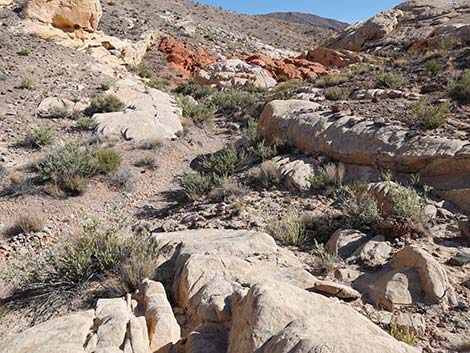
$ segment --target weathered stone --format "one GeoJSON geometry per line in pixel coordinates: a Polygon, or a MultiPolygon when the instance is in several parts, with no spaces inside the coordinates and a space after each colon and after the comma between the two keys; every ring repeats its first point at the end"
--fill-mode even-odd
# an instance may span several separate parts
{"type": "Polygon", "coordinates": [[[223,325],[211,323],[197,327],[197,329],[188,335],[185,347],[185,353],[217,353],[226,352],[227,348],[227,334],[226,329],[223,325]]]}
{"type": "Polygon", "coordinates": [[[100,19],[102,15],[101,5],[99,0],[28,0],[22,10],[22,16],[25,18],[49,24],[68,32],[73,32],[81,29],[87,31],[92,32],[96,30],[100,19]]]}
{"type": "Polygon", "coordinates": [[[310,189],[311,184],[309,179],[315,175],[315,164],[312,159],[306,158],[300,158],[292,156],[288,156],[282,155],[283,156],[278,156],[272,159],[274,165],[279,172],[285,185],[292,190],[303,190],[305,191],[310,189]]]}
{"type": "Polygon", "coordinates": [[[329,281],[317,281],[313,289],[318,292],[322,293],[342,299],[349,300],[353,300],[357,299],[361,297],[361,293],[350,287],[350,286],[335,282],[329,281]]]}
{"type": "Polygon", "coordinates": [[[87,337],[91,332],[94,321],[94,310],[84,311],[48,321],[28,329],[0,345],[0,353],[74,353],[85,353],[84,347],[87,337]]]}
{"type": "Polygon", "coordinates": [[[128,324],[130,314],[125,301],[120,298],[115,299],[102,299],[98,300],[96,310],[96,318],[102,324],[98,327],[97,334],[97,343],[96,348],[99,349],[111,348],[118,349],[123,345],[127,330],[127,322],[128,324]]]}
{"type": "Polygon", "coordinates": [[[355,251],[352,256],[348,258],[348,261],[359,260],[365,265],[373,268],[381,266],[388,260],[393,250],[389,243],[384,240],[386,239],[382,236],[376,236],[364,244],[355,251]]]}
{"type": "Polygon", "coordinates": [[[329,347],[335,352],[361,353],[365,351],[377,353],[408,352],[417,352],[417,350],[397,341],[350,307],[340,303],[335,299],[330,299],[280,282],[268,282],[253,286],[235,311],[234,319],[230,333],[228,353],[250,352],[265,353],[278,353],[311,352],[329,347]]]}
{"type": "Polygon", "coordinates": [[[464,266],[470,263],[470,249],[462,249],[457,252],[457,254],[452,257],[448,262],[450,265],[457,266],[464,266]]]}
{"type": "MultiPolygon", "coordinates": [[[[373,121],[354,116],[345,116],[338,118],[331,112],[319,112],[308,109],[314,107],[315,103],[292,100],[293,101],[273,101],[266,106],[259,120],[258,129],[258,134],[269,142],[277,140],[282,140],[306,153],[320,153],[343,163],[374,166],[385,168],[401,172],[419,175],[425,183],[434,186],[439,192],[444,190],[451,191],[464,190],[469,187],[470,179],[465,177],[470,171],[470,146],[465,140],[453,139],[416,134],[408,127],[400,123],[390,124],[377,124],[373,121]]],[[[464,208],[470,205],[462,200],[457,204],[464,208]]]]}
{"type": "Polygon", "coordinates": [[[0,6],[9,6],[13,4],[13,0],[0,0],[0,6]]]}
{"type": "Polygon", "coordinates": [[[97,133],[106,136],[112,136],[129,140],[143,141],[148,140],[160,140],[176,138],[182,131],[182,126],[177,111],[176,102],[168,94],[152,88],[146,88],[142,85],[126,80],[117,81],[117,86],[109,91],[109,94],[113,94],[123,102],[129,108],[121,112],[94,114],[97,125],[96,129],[97,133]]]}
{"type": "Polygon", "coordinates": [[[167,298],[165,290],[161,283],[152,281],[145,279],[139,289],[140,304],[144,313],[147,325],[150,347],[152,352],[158,351],[162,353],[168,352],[172,344],[176,343],[181,337],[181,329],[177,322],[170,304],[167,298]]]}
{"type": "Polygon", "coordinates": [[[343,259],[347,259],[361,246],[368,240],[367,235],[359,231],[355,230],[342,230],[340,229],[333,234],[325,245],[325,249],[330,252],[339,256],[343,259]]]}
{"type": "Polygon", "coordinates": [[[230,59],[223,61],[219,61],[207,66],[202,70],[199,71],[195,79],[201,84],[222,86],[243,85],[251,84],[257,87],[269,88],[276,85],[276,81],[269,76],[267,72],[258,66],[249,64],[239,59],[230,59]]]}
{"type": "Polygon", "coordinates": [[[460,220],[459,219],[458,224],[462,237],[466,238],[470,240],[470,219],[463,219],[465,220],[460,220]]]}
{"type": "Polygon", "coordinates": [[[54,108],[62,110],[70,114],[79,113],[84,111],[89,105],[81,101],[79,102],[73,102],[70,100],[64,98],[52,97],[48,97],[43,99],[40,104],[38,108],[38,114],[44,117],[49,116],[54,108]]]}

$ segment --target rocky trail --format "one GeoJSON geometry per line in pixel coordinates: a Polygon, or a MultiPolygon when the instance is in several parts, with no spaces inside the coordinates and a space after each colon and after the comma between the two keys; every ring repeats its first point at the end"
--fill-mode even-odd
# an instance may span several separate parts
{"type": "Polygon", "coordinates": [[[414,352],[445,353],[470,352],[470,74],[469,55],[470,3],[412,0],[351,26],[336,21],[299,14],[243,15],[188,1],[40,0],[0,0],[0,193],[0,353],[361,353],[414,352]]]}

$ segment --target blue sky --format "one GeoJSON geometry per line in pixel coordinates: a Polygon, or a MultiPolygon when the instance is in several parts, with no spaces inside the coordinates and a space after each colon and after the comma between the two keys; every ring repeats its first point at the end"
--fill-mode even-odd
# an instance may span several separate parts
{"type": "Polygon", "coordinates": [[[301,12],[312,13],[324,17],[336,19],[350,23],[354,23],[360,20],[369,18],[379,12],[394,7],[405,0],[322,0],[198,0],[198,2],[204,3],[209,5],[222,7],[226,9],[242,13],[251,14],[259,14],[271,12],[301,12]]]}

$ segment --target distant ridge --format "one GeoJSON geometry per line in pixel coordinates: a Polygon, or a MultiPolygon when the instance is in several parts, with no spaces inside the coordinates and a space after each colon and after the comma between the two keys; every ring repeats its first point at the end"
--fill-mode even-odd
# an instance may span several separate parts
{"type": "Polygon", "coordinates": [[[295,12],[276,12],[265,14],[260,16],[264,17],[268,17],[283,20],[289,22],[298,23],[306,25],[314,26],[318,26],[330,29],[338,32],[344,29],[349,26],[349,24],[341,21],[326,18],[312,14],[295,12]]]}

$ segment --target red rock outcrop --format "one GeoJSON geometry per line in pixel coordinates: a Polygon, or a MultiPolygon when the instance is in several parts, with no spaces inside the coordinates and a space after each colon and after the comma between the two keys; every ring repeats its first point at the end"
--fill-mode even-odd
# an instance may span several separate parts
{"type": "Polygon", "coordinates": [[[196,50],[190,50],[185,45],[174,38],[169,36],[162,38],[159,47],[160,51],[167,54],[168,66],[173,69],[183,74],[183,78],[188,78],[198,72],[200,68],[212,63],[216,60],[216,57],[204,49],[200,48],[196,50]]]}
{"type": "Polygon", "coordinates": [[[278,80],[282,77],[289,79],[305,80],[307,79],[330,74],[331,72],[319,63],[300,58],[290,58],[274,60],[262,54],[257,54],[247,57],[245,60],[247,63],[257,65],[261,67],[270,73],[272,77],[278,80]]]}

